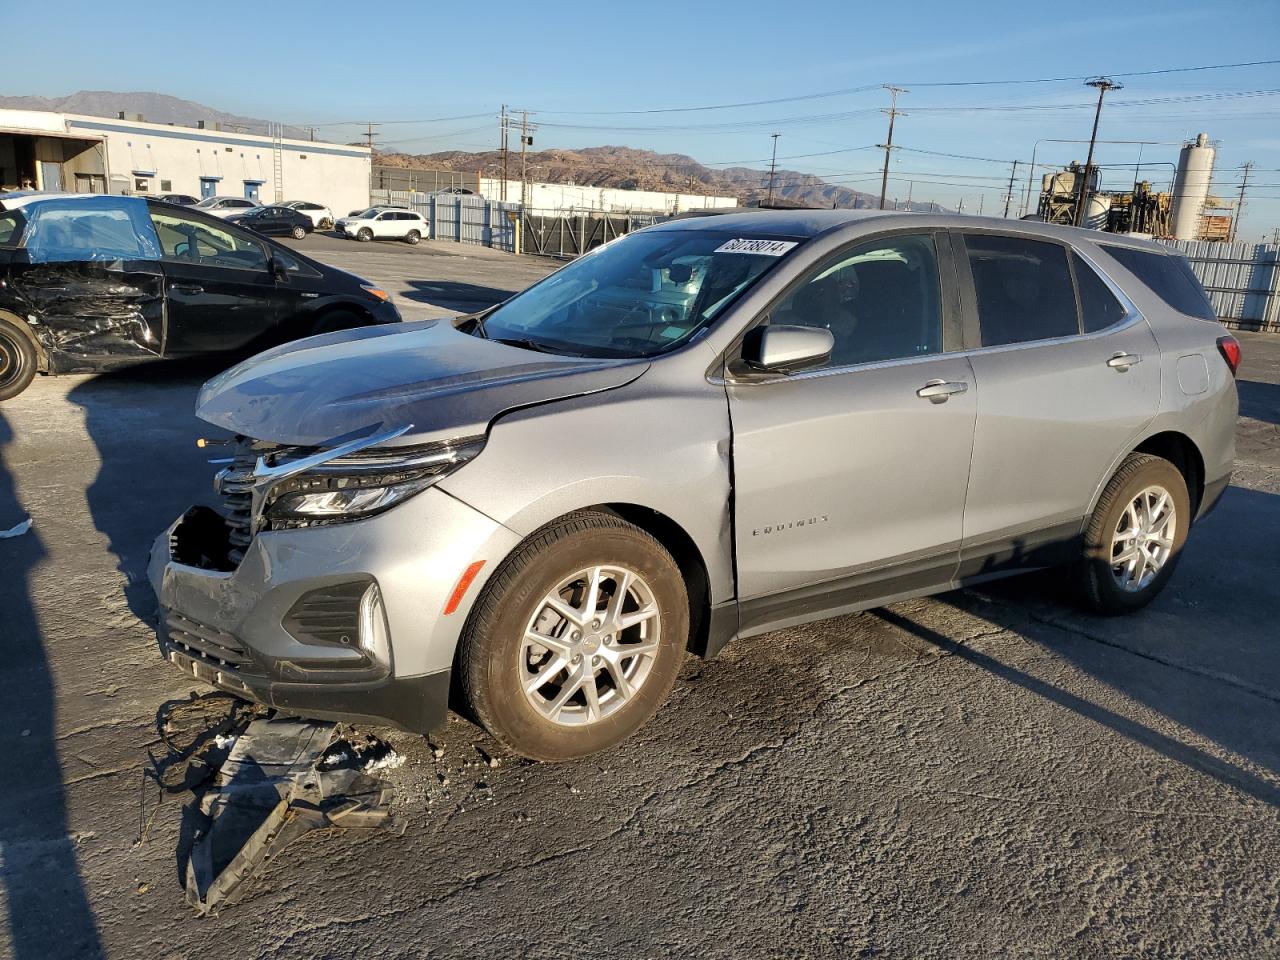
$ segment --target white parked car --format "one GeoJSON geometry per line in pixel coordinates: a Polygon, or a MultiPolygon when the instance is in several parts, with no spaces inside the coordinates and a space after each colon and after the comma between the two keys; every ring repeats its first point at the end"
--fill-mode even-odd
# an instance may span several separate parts
{"type": "Polygon", "coordinates": [[[262,205],[258,202],[244,197],[226,196],[213,196],[204,199],[195,204],[194,208],[219,218],[225,218],[232,215],[245,213],[249,210],[262,205]]]}
{"type": "Polygon", "coordinates": [[[330,208],[310,201],[295,200],[286,202],[280,205],[299,212],[311,219],[316,229],[326,229],[334,224],[334,217],[330,208]]]}
{"type": "Polygon", "coordinates": [[[419,212],[401,208],[372,207],[354,215],[338,220],[335,226],[338,232],[347,237],[363,241],[378,239],[398,239],[416,245],[424,236],[428,236],[428,221],[419,212]]]}

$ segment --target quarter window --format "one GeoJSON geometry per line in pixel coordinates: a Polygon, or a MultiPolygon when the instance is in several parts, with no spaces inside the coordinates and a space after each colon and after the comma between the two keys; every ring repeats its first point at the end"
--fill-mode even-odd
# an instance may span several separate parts
{"type": "Polygon", "coordinates": [[[1211,321],[1216,319],[1216,313],[1203,288],[1185,258],[1177,255],[1156,253],[1130,248],[1107,245],[1103,249],[1147,286],[1166,304],[1175,310],[1196,318],[1211,321]]]}
{"type": "Polygon", "coordinates": [[[829,262],[788,295],[770,312],[770,324],[823,327],[831,331],[835,342],[828,366],[834,367],[899,359],[938,353],[942,348],[942,324],[937,259],[934,241],[929,234],[895,236],[860,244],[829,262]]]}
{"type": "Polygon", "coordinates": [[[261,244],[230,226],[218,227],[176,213],[152,211],[151,215],[165,260],[219,267],[259,270],[267,269],[267,258],[261,244]]]}
{"type": "Polygon", "coordinates": [[[1080,329],[1075,294],[1065,248],[1057,244],[1016,237],[972,234],[964,237],[976,293],[982,346],[987,347],[1057,338],[1078,334],[1080,329]]]}
{"type": "Polygon", "coordinates": [[[1083,328],[1085,332],[1093,332],[1102,330],[1121,322],[1127,314],[1126,309],[1114,295],[1096,271],[1081,257],[1073,251],[1072,260],[1079,294],[1083,328]]]}

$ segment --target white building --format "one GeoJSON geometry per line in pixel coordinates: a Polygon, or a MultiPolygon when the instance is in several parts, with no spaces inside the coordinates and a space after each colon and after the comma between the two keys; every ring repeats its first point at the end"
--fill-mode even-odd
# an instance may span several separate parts
{"type": "MultiPolygon", "coordinates": [[[[619,213],[634,212],[657,212],[670,214],[684,211],[717,208],[732,208],[738,205],[738,198],[680,193],[628,190],[616,188],[545,183],[528,183],[525,188],[528,208],[532,212],[598,211],[619,213]]],[[[519,203],[522,199],[521,182],[506,180],[505,193],[503,180],[481,177],[479,181],[480,192],[487,200],[519,203]]]]}
{"type": "Polygon", "coordinates": [[[176,193],[202,197],[217,195],[241,196],[268,202],[304,200],[325,204],[339,217],[368,204],[371,160],[369,148],[129,120],[47,112],[0,109],[0,191],[21,188],[142,195],[176,193]]]}

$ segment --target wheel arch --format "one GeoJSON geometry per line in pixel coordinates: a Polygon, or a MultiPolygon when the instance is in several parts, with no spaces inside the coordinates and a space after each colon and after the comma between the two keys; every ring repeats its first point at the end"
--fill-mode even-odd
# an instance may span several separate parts
{"type": "Polygon", "coordinates": [[[1203,454],[1194,440],[1186,434],[1176,430],[1163,430],[1148,435],[1118,457],[1097,484],[1084,519],[1085,524],[1097,506],[1100,498],[1107,484],[1128,456],[1135,453],[1146,453],[1170,461],[1181,473],[1186,483],[1191,504],[1191,513],[1193,520],[1198,516],[1204,496],[1206,476],[1203,454]]]}
{"type": "Polygon", "coordinates": [[[1204,496],[1205,476],[1205,465],[1203,455],[1194,441],[1187,435],[1178,431],[1168,430],[1149,436],[1136,446],[1131,453],[1147,453],[1170,461],[1184,477],[1191,502],[1191,517],[1197,517],[1204,496]]]}
{"type": "Polygon", "coordinates": [[[36,356],[36,368],[38,373],[48,373],[50,368],[48,355],[45,347],[32,329],[30,324],[26,322],[17,314],[11,311],[0,309],[0,317],[21,332],[34,348],[36,356]]]}
{"type": "Polygon", "coordinates": [[[710,622],[711,600],[710,577],[705,558],[693,537],[674,519],[651,507],[626,502],[601,503],[587,508],[611,513],[649,533],[672,555],[685,581],[689,600],[689,631],[688,650],[700,653],[706,650],[710,622]]]}

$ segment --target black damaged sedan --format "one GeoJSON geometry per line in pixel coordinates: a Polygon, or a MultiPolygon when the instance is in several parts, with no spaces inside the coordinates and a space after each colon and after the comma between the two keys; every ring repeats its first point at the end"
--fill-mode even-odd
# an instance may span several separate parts
{"type": "Polygon", "coordinates": [[[319,263],[258,234],[191,209],[140,198],[82,194],[24,193],[0,195],[0,401],[18,395],[38,373],[98,372],[143,360],[210,354],[241,356],[300,337],[354,327],[397,322],[401,319],[386,292],[350,273],[319,263]]]}

